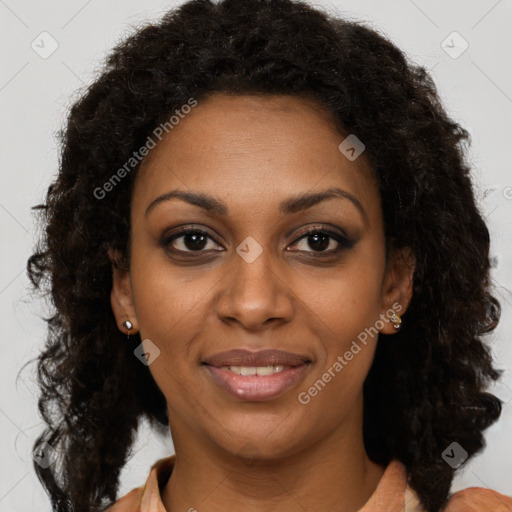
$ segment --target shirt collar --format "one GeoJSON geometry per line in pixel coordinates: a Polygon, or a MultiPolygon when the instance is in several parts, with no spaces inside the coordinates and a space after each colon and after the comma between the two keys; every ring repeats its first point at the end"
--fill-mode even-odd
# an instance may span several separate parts
{"type": "MultiPolygon", "coordinates": [[[[395,459],[390,462],[386,468],[376,489],[364,506],[357,512],[373,512],[377,510],[381,512],[424,512],[415,492],[407,484],[407,474],[405,466],[399,461],[395,459]]],[[[160,459],[154,463],[143,489],[140,508],[140,512],[166,512],[160,494],[169,479],[173,469],[176,455],[160,459]]]]}

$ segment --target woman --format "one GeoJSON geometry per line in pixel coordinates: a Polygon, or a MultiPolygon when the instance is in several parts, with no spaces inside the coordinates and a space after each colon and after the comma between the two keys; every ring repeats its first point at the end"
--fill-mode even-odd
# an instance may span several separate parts
{"type": "Polygon", "coordinates": [[[408,62],[402,52],[380,35],[362,24],[331,18],[303,3],[282,0],[190,1],[115,47],[102,74],[71,110],[63,139],[61,170],[42,207],[45,235],[28,266],[35,287],[47,285],[56,309],[49,321],[48,346],[39,359],[40,409],[48,426],[33,448],[60,451],[59,464],[34,465],[57,511],[216,511],[220,510],[403,511],[512,510],[512,499],[488,489],[471,489],[449,496],[454,470],[484,447],[482,432],[500,417],[501,401],[484,390],[499,374],[481,337],[495,328],[501,310],[489,287],[489,232],[476,206],[463,147],[469,133],[448,117],[425,70],[408,62]],[[140,420],[145,417],[155,426],[169,427],[177,454],[156,461],[144,485],[116,501],[119,473],[127,459],[140,420]]]}

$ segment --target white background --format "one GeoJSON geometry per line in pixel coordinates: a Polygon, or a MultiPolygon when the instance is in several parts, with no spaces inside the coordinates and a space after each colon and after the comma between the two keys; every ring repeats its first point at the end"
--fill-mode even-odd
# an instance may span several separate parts
{"type": "MultiPolygon", "coordinates": [[[[35,364],[30,365],[16,378],[22,365],[38,355],[45,335],[45,323],[37,316],[43,313],[43,305],[31,297],[25,270],[26,261],[32,250],[36,231],[30,207],[41,202],[47,187],[58,167],[58,149],[54,133],[62,126],[68,108],[97,73],[109,49],[144,21],[158,18],[177,3],[154,0],[0,0],[0,110],[1,114],[0,261],[0,512],[28,511],[41,512],[50,510],[49,501],[32,469],[31,448],[43,425],[36,408],[35,364]],[[58,49],[47,59],[41,58],[30,46],[46,30],[58,43],[58,49]]],[[[477,192],[491,229],[493,255],[497,258],[494,278],[503,308],[502,323],[490,339],[497,365],[506,370],[504,380],[494,390],[506,402],[500,422],[486,431],[487,447],[457,478],[452,490],[473,486],[490,487],[506,494],[512,494],[512,346],[510,336],[512,329],[512,187],[510,164],[512,97],[512,2],[508,0],[356,0],[336,1],[315,3],[355,19],[365,20],[385,34],[408,53],[412,59],[430,69],[449,114],[468,129],[472,136],[471,161],[474,166],[477,192]],[[469,43],[467,50],[456,59],[447,54],[440,44],[455,30],[469,43]]],[[[144,427],[134,448],[134,456],[124,469],[121,478],[120,496],[145,482],[150,465],[157,459],[173,453],[170,437],[162,439],[144,427]]]]}

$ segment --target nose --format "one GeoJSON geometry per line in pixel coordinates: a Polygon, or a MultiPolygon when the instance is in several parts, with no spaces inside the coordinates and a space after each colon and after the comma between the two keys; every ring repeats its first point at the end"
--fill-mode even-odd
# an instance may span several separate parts
{"type": "Polygon", "coordinates": [[[268,328],[270,324],[288,323],[293,317],[294,309],[293,293],[286,282],[286,277],[279,270],[282,266],[272,258],[269,250],[264,250],[254,261],[248,262],[237,253],[233,254],[232,268],[228,274],[222,281],[223,287],[218,298],[216,308],[218,317],[225,323],[238,323],[247,330],[256,331],[268,328]]]}

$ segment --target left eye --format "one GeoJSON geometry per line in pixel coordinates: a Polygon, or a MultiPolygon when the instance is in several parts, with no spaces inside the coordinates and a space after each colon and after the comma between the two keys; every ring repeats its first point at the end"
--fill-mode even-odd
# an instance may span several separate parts
{"type": "Polygon", "coordinates": [[[337,252],[343,244],[343,237],[339,234],[326,231],[316,230],[311,230],[302,235],[297,241],[292,244],[292,246],[298,246],[298,250],[306,252],[311,252],[330,253],[337,252]],[[308,250],[308,246],[312,251],[308,250]]]}

